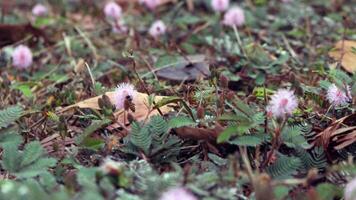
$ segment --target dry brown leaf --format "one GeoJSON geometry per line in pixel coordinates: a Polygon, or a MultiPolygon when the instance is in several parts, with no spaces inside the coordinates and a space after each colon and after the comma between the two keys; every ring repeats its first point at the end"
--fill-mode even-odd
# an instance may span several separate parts
{"type": "Polygon", "coordinates": [[[224,129],[218,124],[217,123],[214,129],[190,127],[185,126],[185,127],[176,128],[175,131],[178,136],[185,139],[202,140],[213,142],[216,142],[216,139],[219,135],[224,129]]]}
{"type": "Polygon", "coordinates": [[[334,122],[327,128],[323,131],[314,136],[314,141],[311,143],[318,146],[323,146],[326,150],[329,146],[333,146],[335,150],[336,149],[341,149],[355,142],[356,142],[356,126],[351,126],[354,124],[354,120],[356,116],[356,114],[353,114],[346,116],[337,120],[334,122]],[[347,127],[345,127],[339,128],[343,125],[347,127]]]}
{"type": "Polygon", "coordinates": [[[340,41],[335,44],[334,49],[329,52],[329,56],[338,61],[341,59],[341,64],[343,68],[347,71],[351,73],[354,73],[356,70],[356,41],[344,40],[345,41],[340,41]]]}
{"type": "MultiPolygon", "coordinates": [[[[143,93],[138,93],[133,102],[134,103],[136,108],[136,112],[132,113],[131,113],[135,119],[139,121],[144,120],[148,117],[159,114],[158,110],[154,109],[155,110],[151,110],[149,107],[148,100],[148,95],[143,93]]],[[[64,112],[68,110],[69,109],[76,107],[83,108],[88,108],[97,110],[101,110],[98,104],[98,99],[102,97],[101,95],[96,97],[95,97],[82,101],[70,106],[64,108],[59,112],[64,112]]],[[[118,122],[123,123],[124,123],[124,119],[123,110],[118,110],[120,111],[115,112],[115,116],[119,117],[118,118],[118,122]]],[[[166,105],[159,108],[163,115],[169,112],[173,109],[169,106],[173,104],[168,104],[170,105],[166,105]]],[[[107,95],[110,99],[113,104],[114,102],[114,92],[108,92],[104,95],[107,95]]],[[[164,96],[155,96],[155,102],[157,102],[166,97],[164,96]]]]}

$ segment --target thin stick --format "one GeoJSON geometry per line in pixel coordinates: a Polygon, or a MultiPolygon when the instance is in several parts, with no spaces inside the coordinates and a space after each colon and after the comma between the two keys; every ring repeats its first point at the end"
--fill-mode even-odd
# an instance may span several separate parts
{"type": "Polygon", "coordinates": [[[240,36],[237,28],[235,24],[233,27],[233,29],[235,34],[238,44],[239,45],[244,56],[247,58],[247,55],[244,50],[240,36]]]}
{"type": "Polygon", "coordinates": [[[92,73],[90,68],[88,64],[87,63],[86,61],[85,63],[86,67],[90,76],[92,84],[93,84],[93,89],[95,89],[95,80],[92,73]]]}
{"type": "Polygon", "coordinates": [[[244,145],[243,147],[239,147],[240,152],[242,157],[243,162],[247,171],[247,174],[251,182],[253,181],[253,171],[249,160],[248,160],[246,147],[244,145]]]}

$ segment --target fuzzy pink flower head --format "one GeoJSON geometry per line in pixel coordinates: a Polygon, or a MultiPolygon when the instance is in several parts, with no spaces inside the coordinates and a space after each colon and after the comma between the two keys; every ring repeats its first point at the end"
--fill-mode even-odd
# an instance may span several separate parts
{"type": "Polygon", "coordinates": [[[134,100],[137,94],[137,92],[132,84],[126,83],[122,83],[118,85],[115,91],[115,95],[114,96],[115,100],[114,104],[115,102],[116,109],[120,109],[119,110],[124,108],[124,103],[127,98],[134,100]]]}
{"type": "Polygon", "coordinates": [[[342,106],[348,104],[351,100],[350,93],[351,95],[350,88],[347,84],[346,88],[346,92],[340,89],[334,84],[333,84],[331,85],[330,85],[327,91],[327,96],[326,96],[329,102],[334,106],[342,106]]]}
{"type": "Polygon", "coordinates": [[[157,38],[160,36],[165,34],[166,32],[166,28],[167,30],[166,26],[163,21],[159,20],[158,20],[154,22],[151,26],[149,30],[149,33],[152,37],[157,38]]]}
{"type": "Polygon", "coordinates": [[[349,182],[345,187],[344,192],[344,199],[347,200],[355,200],[356,198],[356,178],[355,178],[349,182]]]}
{"type": "Polygon", "coordinates": [[[24,69],[30,67],[33,61],[33,58],[31,50],[26,46],[22,45],[18,45],[14,50],[12,54],[13,66],[19,69],[24,69]]]}
{"type": "Polygon", "coordinates": [[[277,118],[282,118],[288,115],[291,115],[293,112],[298,106],[298,101],[293,91],[288,90],[284,89],[279,89],[271,98],[271,99],[267,108],[268,113],[277,118]]]}
{"type": "Polygon", "coordinates": [[[214,11],[217,12],[222,12],[228,9],[230,1],[229,3],[229,0],[211,0],[211,5],[214,11]]]}
{"type": "Polygon", "coordinates": [[[185,189],[181,187],[175,187],[177,188],[172,188],[167,191],[163,193],[159,200],[198,200],[195,196],[185,189]]]}
{"type": "Polygon", "coordinates": [[[42,4],[36,4],[32,9],[32,14],[35,16],[44,16],[48,14],[48,10],[46,6],[42,4]]]}
{"type": "Polygon", "coordinates": [[[122,13],[122,9],[119,5],[114,2],[109,2],[105,5],[104,10],[104,12],[106,17],[111,20],[117,20],[121,17],[122,13]]]}
{"type": "Polygon", "coordinates": [[[161,0],[143,0],[143,2],[146,6],[147,7],[152,10],[156,9],[156,7],[157,7],[161,4],[161,0]]]}
{"type": "Polygon", "coordinates": [[[223,21],[223,24],[233,27],[234,26],[240,27],[241,26],[245,23],[245,18],[244,11],[239,7],[234,7],[232,8],[231,8],[225,13],[223,21]]]}

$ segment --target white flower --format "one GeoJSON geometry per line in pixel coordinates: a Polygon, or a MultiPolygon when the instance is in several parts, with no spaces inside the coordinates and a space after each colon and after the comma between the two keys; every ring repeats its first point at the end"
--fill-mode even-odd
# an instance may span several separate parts
{"type": "Polygon", "coordinates": [[[166,30],[166,27],[163,21],[159,20],[158,20],[154,22],[151,26],[149,30],[149,33],[152,37],[157,38],[162,35],[165,34],[166,30]]]}
{"type": "Polygon", "coordinates": [[[162,0],[144,0],[142,1],[149,9],[153,10],[158,6],[160,5],[161,1],[162,0]]]}
{"type": "Polygon", "coordinates": [[[355,200],[356,198],[356,178],[355,178],[349,182],[345,187],[344,194],[345,200],[355,200]]]}
{"type": "MultiPolygon", "coordinates": [[[[329,102],[334,106],[342,106],[348,104],[349,101],[351,101],[351,97],[346,94],[345,91],[344,91],[340,89],[334,84],[333,84],[331,85],[330,85],[327,91],[327,96],[326,96],[329,102]]],[[[348,86],[346,86],[346,91],[350,96],[350,87],[348,86]]]]}
{"type": "Polygon", "coordinates": [[[48,14],[48,10],[47,7],[42,4],[36,4],[32,9],[32,14],[35,16],[44,16],[48,14]]]}
{"type": "Polygon", "coordinates": [[[229,0],[211,0],[211,5],[214,11],[217,12],[222,12],[228,9],[229,5],[229,0]]]}
{"type": "Polygon", "coordinates": [[[119,5],[114,2],[109,2],[105,5],[104,10],[105,16],[110,20],[117,20],[121,17],[122,13],[122,9],[119,5]]]}
{"type": "Polygon", "coordinates": [[[129,98],[133,100],[134,100],[137,94],[137,92],[132,84],[126,83],[122,83],[118,85],[115,91],[114,97],[115,99],[115,103],[116,109],[122,109],[124,108],[124,104],[126,99],[129,98]]]}
{"type": "Polygon", "coordinates": [[[293,91],[288,90],[284,89],[279,89],[271,98],[271,99],[267,108],[267,111],[275,117],[278,118],[284,117],[288,115],[291,115],[294,110],[298,107],[298,102],[296,96],[295,96],[293,91]]]}
{"type": "Polygon", "coordinates": [[[31,51],[28,47],[23,45],[18,45],[14,50],[12,54],[13,66],[19,69],[23,69],[27,68],[32,65],[33,59],[32,53],[31,51]]]}
{"type": "Polygon", "coordinates": [[[159,200],[197,200],[197,198],[195,196],[185,189],[181,187],[176,187],[178,188],[172,188],[167,191],[163,193],[159,200]]]}
{"type": "Polygon", "coordinates": [[[223,21],[223,24],[233,27],[234,26],[241,26],[245,23],[245,19],[244,12],[240,7],[233,7],[235,8],[231,8],[225,13],[223,21]]]}

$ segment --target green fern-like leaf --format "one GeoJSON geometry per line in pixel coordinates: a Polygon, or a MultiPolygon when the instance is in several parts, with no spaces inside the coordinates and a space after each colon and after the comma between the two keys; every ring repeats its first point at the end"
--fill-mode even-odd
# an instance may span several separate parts
{"type": "Polygon", "coordinates": [[[327,165],[327,161],[326,156],[322,147],[318,147],[309,152],[303,149],[299,148],[296,149],[296,157],[297,155],[299,159],[300,158],[303,167],[301,168],[304,170],[308,170],[312,168],[316,168],[320,170],[324,169],[327,165]]]}
{"type": "Polygon", "coordinates": [[[11,129],[7,128],[9,129],[4,129],[0,131],[0,147],[3,147],[8,145],[12,146],[16,146],[17,147],[21,142],[22,144],[22,138],[17,132],[17,130],[11,129]]]}
{"type": "Polygon", "coordinates": [[[172,118],[168,123],[170,128],[177,128],[185,126],[192,126],[196,124],[192,119],[185,116],[179,116],[172,118]]]}
{"type": "Polygon", "coordinates": [[[293,148],[297,147],[301,147],[305,148],[309,146],[309,145],[303,135],[303,133],[300,126],[287,126],[283,129],[282,134],[282,139],[287,146],[293,148]]]}
{"type": "Polygon", "coordinates": [[[0,111],[0,129],[8,126],[12,123],[19,119],[22,115],[23,113],[23,109],[19,106],[12,106],[10,107],[9,107],[0,111]]]}
{"type": "Polygon", "coordinates": [[[242,136],[238,137],[231,141],[228,142],[231,144],[232,144],[240,146],[255,146],[260,145],[263,141],[264,140],[259,137],[251,135],[244,135],[246,136],[242,136]]]}
{"type": "Polygon", "coordinates": [[[150,132],[148,126],[140,127],[140,125],[138,122],[134,122],[132,125],[132,129],[130,137],[130,141],[136,146],[140,149],[144,151],[146,153],[148,153],[152,142],[152,138],[150,134],[150,132]]]}
{"type": "Polygon", "coordinates": [[[82,144],[85,140],[87,138],[93,133],[97,130],[110,123],[112,121],[109,119],[105,119],[101,120],[94,120],[91,125],[86,128],[83,133],[75,138],[76,145],[77,144],[82,144]]]}
{"type": "Polygon", "coordinates": [[[272,176],[272,177],[277,178],[287,177],[293,174],[302,164],[300,159],[295,157],[281,156],[275,163],[270,166],[266,168],[266,172],[272,176]]]}
{"type": "Polygon", "coordinates": [[[3,150],[1,165],[3,169],[8,171],[11,172],[17,172],[20,167],[21,158],[21,154],[18,151],[18,147],[13,145],[6,145],[3,150]]]}
{"type": "Polygon", "coordinates": [[[158,138],[159,139],[164,136],[168,133],[168,128],[169,130],[168,124],[161,116],[157,115],[152,117],[151,118],[149,124],[147,125],[150,131],[154,138],[158,138]]]}
{"type": "Polygon", "coordinates": [[[18,178],[34,177],[43,173],[46,173],[46,170],[50,167],[54,167],[57,161],[57,160],[53,158],[40,158],[38,159],[27,166],[24,167],[19,170],[18,172],[14,173],[18,178]]]}
{"type": "Polygon", "coordinates": [[[52,158],[43,157],[44,151],[42,147],[39,142],[35,141],[30,143],[26,145],[23,151],[19,151],[18,146],[12,145],[5,145],[3,148],[3,152],[1,165],[3,169],[9,172],[14,175],[18,178],[24,178],[36,176],[46,172],[47,168],[56,165],[56,159],[52,158]]]}
{"type": "Polygon", "coordinates": [[[41,142],[35,141],[32,142],[27,144],[23,152],[23,158],[21,162],[21,166],[25,166],[28,165],[38,159],[43,153],[43,148],[40,143],[41,142]]]}

